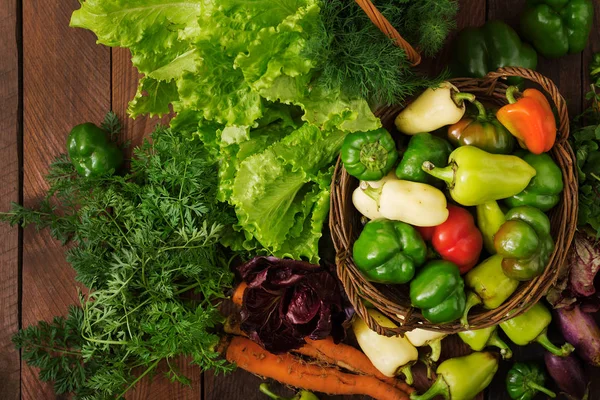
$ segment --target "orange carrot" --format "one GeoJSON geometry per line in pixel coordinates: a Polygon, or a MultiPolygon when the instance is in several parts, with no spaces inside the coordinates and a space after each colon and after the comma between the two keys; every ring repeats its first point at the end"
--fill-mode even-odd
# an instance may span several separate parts
{"type": "Polygon", "coordinates": [[[335,364],[350,371],[376,377],[376,378],[393,386],[399,387],[408,394],[415,390],[405,383],[395,378],[386,376],[374,367],[372,363],[364,353],[353,347],[342,343],[334,344],[332,337],[321,340],[313,340],[309,338],[305,338],[306,342],[312,347],[316,349],[321,356],[315,358],[321,359],[325,358],[335,360],[335,364]]]}
{"type": "Polygon", "coordinates": [[[247,287],[248,286],[246,282],[242,281],[236,288],[231,298],[232,302],[237,305],[241,307],[243,303],[243,296],[245,291],[247,287]]]}
{"type": "Polygon", "coordinates": [[[324,367],[317,365],[305,363],[290,354],[275,355],[263,349],[257,344],[248,339],[240,337],[233,337],[227,346],[225,352],[225,356],[228,361],[236,364],[241,368],[259,376],[274,379],[284,384],[307,390],[337,395],[368,395],[377,400],[410,400],[406,393],[371,376],[357,375],[342,372],[335,368],[324,367]]]}

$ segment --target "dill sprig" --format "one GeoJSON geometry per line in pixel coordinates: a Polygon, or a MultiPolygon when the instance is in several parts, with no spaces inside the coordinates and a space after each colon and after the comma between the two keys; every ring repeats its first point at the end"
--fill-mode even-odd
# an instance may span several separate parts
{"type": "Polygon", "coordinates": [[[237,220],[229,207],[216,201],[217,166],[199,140],[159,127],[152,135],[152,139],[136,149],[130,174],[88,178],[79,176],[66,156],[60,156],[52,164],[47,178],[51,189],[36,209],[27,209],[17,204],[0,218],[13,224],[35,224],[39,229],[49,228],[53,237],[70,244],[67,259],[77,273],[77,279],[91,290],[88,296],[81,296],[81,307],[73,307],[66,318],[56,318],[50,323],[43,322],[20,331],[14,338],[15,344],[22,349],[25,361],[40,369],[40,379],[54,382],[56,393],[73,393],[75,398],[88,399],[120,398],[144,376],[154,374],[159,363],[166,361],[168,377],[173,381],[189,384],[189,379],[176,370],[169,361],[184,355],[203,368],[224,371],[230,368],[214,349],[219,339],[216,327],[222,320],[216,306],[233,279],[228,267],[230,255],[218,242],[237,220]]]}

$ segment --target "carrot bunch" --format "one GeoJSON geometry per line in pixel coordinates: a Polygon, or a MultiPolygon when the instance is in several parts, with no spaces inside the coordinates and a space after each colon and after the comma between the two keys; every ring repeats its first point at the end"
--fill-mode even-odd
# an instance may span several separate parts
{"type": "MultiPolygon", "coordinates": [[[[331,338],[320,340],[306,339],[306,344],[293,352],[311,358],[319,362],[314,363],[289,353],[278,355],[268,352],[259,345],[245,337],[237,324],[229,320],[225,327],[226,332],[233,335],[222,342],[221,350],[227,360],[247,371],[259,376],[276,380],[284,384],[307,390],[335,395],[367,395],[377,400],[407,400],[414,389],[406,384],[394,378],[387,377],[380,373],[363,353],[351,346],[343,344],[335,344],[331,338]]],[[[233,294],[232,300],[236,305],[241,306],[246,285],[242,283],[233,294]]]]}

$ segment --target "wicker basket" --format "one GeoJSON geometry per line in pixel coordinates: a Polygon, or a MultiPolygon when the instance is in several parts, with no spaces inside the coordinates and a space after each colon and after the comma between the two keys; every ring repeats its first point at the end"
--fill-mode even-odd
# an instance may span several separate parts
{"type": "MultiPolygon", "coordinates": [[[[515,293],[497,309],[488,311],[475,307],[469,314],[470,329],[478,329],[494,325],[506,319],[509,311],[524,312],[539,300],[556,280],[562,269],[566,267],[565,259],[576,229],[578,201],[578,186],[574,163],[575,157],[568,142],[569,128],[568,112],[564,99],[553,82],[539,73],[528,69],[507,67],[489,74],[485,79],[456,79],[451,82],[462,91],[475,94],[479,100],[488,105],[506,105],[505,95],[506,85],[499,80],[508,76],[522,77],[542,88],[555,105],[559,121],[557,141],[550,154],[563,171],[564,189],[561,201],[550,213],[555,249],[542,276],[521,284],[515,293]]],[[[446,324],[433,324],[425,320],[418,310],[411,308],[407,285],[381,285],[368,282],[358,270],[352,259],[352,247],[362,228],[360,215],[352,203],[352,193],[358,184],[357,180],[349,175],[338,159],[332,183],[330,226],[337,255],[337,271],[348,295],[358,314],[374,330],[381,334],[392,335],[418,328],[454,333],[465,329],[458,321],[446,324]],[[379,326],[366,312],[365,301],[369,302],[399,325],[396,330],[379,326]]],[[[377,114],[386,128],[394,135],[399,135],[394,126],[395,116],[402,110],[403,106],[392,106],[378,110],[377,114]]]]}

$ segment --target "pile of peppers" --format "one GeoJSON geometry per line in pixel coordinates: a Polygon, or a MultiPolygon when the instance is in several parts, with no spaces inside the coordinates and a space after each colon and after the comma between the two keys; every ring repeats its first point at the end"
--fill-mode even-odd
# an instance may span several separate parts
{"type": "MultiPolygon", "coordinates": [[[[574,350],[567,342],[559,348],[547,338],[546,330],[551,321],[550,311],[541,303],[497,326],[469,331],[469,312],[473,306],[496,309],[510,298],[522,281],[528,281],[543,273],[554,250],[550,221],[546,213],[559,203],[563,189],[562,171],[549,154],[556,140],[556,121],[550,105],[544,94],[532,88],[521,92],[515,85],[507,88],[505,107],[488,109],[471,94],[462,92],[446,81],[438,87],[428,89],[398,115],[395,122],[399,134],[393,135],[384,129],[347,136],[340,155],[348,173],[360,181],[352,196],[355,207],[363,216],[363,229],[353,247],[353,262],[367,280],[381,284],[404,285],[412,303],[430,323],[443,324],[460,319],[466,330],[458,335],[474,352],[468,356],[446,360],[437,367],[437,379],[425,394],[411,394],[411,400],[430,399],[440,394],[448,399],[471,398],[488,386],[498,368],[498,356],[484,349],[495,346],[504,360],[512,356],[511,347],[497,334],[501,329],[514,345],[523,346],[536,341],[554,355],[565,357],[574,350]]],[[[415,348],[428,345],[432,350],[427,360],[428,369],[440,356],[440,341],[446,336],[442,333],[416,330],[403,337],[382,337],[356,316],[353,327],[360,346],[376,367],[388,377],[402,373],[410,381],[410,366],[421,359],[415,348]]],[[[543,376],[532,366],[516,365],[509,378],[511,397],[525,399],[543,389],[543,376]]],[[[396,327],[382,314],[372,309],[368,312],[383,326],[396,327]]]]}

